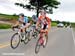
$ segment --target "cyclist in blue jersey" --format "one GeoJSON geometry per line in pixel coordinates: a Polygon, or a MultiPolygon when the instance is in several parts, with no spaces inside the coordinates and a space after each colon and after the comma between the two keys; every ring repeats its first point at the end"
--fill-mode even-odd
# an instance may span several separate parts
{"type": "Polygon", "coordinates": [[[35,25],[38,19],[38,17],[36,15],[32,15],[32,20],[34,23],[35,25]]]}
{"type": "MultiPolygon", "coordinates": [[[[29,24],[28,20],[29,22],[28,17],[24,16],[24,14],[22,12],[20,15],[19,13],[19,18],[15,25],[12,26],[13,31],[15,29],[13,28],[18,28],[19,24],[20,25],[22,30],[23,30],[24,33],[27,27],[28,28],[30,26],[30,22],[29,24]]],[[[23,39],[24,39],[24,38],[23,37],[23,39]]]]}

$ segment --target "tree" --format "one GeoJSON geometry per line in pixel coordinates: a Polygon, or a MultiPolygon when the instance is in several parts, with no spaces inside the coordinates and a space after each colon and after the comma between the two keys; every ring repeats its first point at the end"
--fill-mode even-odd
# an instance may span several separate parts
{"type": "Polygon", "coordinates": [[[43,9],[47,11],[47,13],[49,13],[53,14],[53,8],[55,8],[55,9],[59,7],[57,6],[61,3],[56,0],[29,0],[29,5],[25,5],[21,3],[15,3],[15,5],[18,5],[24,8],[26,8],[30,10],[32,9],[33,11],[34,9],[37,10],[37,17],[39,13],[39,11],[43,9]]]}
{"type": "Polygon", "coordinates": [[[67,22],[68,27],[70,24],[70,22],[67,22]]]}
{"type": "Polygon", "coordinates": [[[13,16],[17,16],[15,12],[13,15],[13,16]]]}
{"type": "Polygon", "coordinates": [[[66,25],[66,22],[65,21],[61,22],[65,25],[66,25]]]}
{"type": "Polygon", "coordinates": [[[60,22],[59,20],[56,21],[58,25],[60,22]]]}

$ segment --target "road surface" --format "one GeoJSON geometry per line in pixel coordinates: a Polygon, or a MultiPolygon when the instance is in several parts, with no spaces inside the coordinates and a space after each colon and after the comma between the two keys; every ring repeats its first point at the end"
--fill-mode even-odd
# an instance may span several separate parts
{"type": "Polygon", "coordinates": [[[42,48],[41,46],[40,52],[37,54],[35,54],[35,47],[37,40],[38,39],[33,39],[26,45],[23,43],[20,44],[18,48],[14,49],[13,50],[10,46],[10,41],[11,37],[14,33],[11,29],[5,30],[0,30],[0,56],[75,56],[75,42],[74,44],[75,36],[75,31],[73,29],[69,28],[58,28],[54,27],[54,29],[53,27],[49,33],[48,43],[46,47],[47,48],[42,48]]]}

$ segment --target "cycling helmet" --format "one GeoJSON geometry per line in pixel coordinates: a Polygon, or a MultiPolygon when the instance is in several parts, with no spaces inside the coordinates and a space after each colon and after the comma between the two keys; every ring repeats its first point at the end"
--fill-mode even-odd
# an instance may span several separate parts
{"type": "Polygon", "coordinates": [[[36,15],[34,15],[33,14],[32,19],[37,19],[36,15]]]}
{"type": "Polygon", "coordinates": [[[42,13],[46,14],[46,11],[45,10],[41,10],[40,13],[42,13]]]}
{"type": "Polygon", "coordinates": [[[24,17],[24,15],[25,14],[21,13],[18,15],[24,17]]]}

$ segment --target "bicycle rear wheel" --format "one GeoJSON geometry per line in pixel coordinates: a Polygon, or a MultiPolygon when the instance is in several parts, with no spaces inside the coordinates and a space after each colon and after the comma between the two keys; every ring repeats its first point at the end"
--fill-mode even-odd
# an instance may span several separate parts
{"type": "Polygon", "coordinates": [[[15,33],[11,38],[11,43],[10,41],[11,47],[11,48],[15,49],[16,48],[19,46],[20,42],[20,35],[17,33],[15,33]]]}

